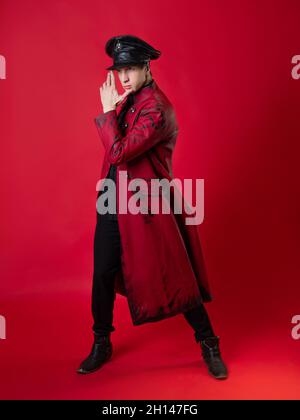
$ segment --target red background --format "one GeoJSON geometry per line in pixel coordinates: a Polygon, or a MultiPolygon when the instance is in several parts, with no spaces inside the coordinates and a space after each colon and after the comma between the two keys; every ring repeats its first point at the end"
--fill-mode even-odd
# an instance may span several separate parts
{"type": "Polygon", "coordinates": [[[291,338],[291,316],[300,313],[299,291],[299,135],[300,81],[292,78],[292,56],[300,54],[299,33],[300,5],[298,1],[170,1],[72,1],[0,0],[0,52],[6,59],[7,80],[0,80],[1,189],[1,259],[0,314],[7,318],[7,340],[0,340],[0,398],[127,398],[131,399],[148,398],[299,398],[300,342],[291,338]],[[111,60],[104,52],[105,41],[112,36],[129,33],[143,38],[163,53],[160,59],[151,63],[152,76],[174,105],[180,129],[173,164],[175,177],[205,179],[205,218],[200,230],[209,278],[215,299],[207,307],[221,342],[222,353],[230,369],[230,378],[225,382],[217,382],[207,375],[191,330],[181,315],[160,322],[134,327],[131,322],[126,299],[119,295],[115,307],[115,331],[112,337],[115,351],[112,361],[95,374],[85,377],[76,375],[75,371],[82,358],[88,354],[92,342],[90,304],[96,187],[104,151],[92,119],[102,110],[99,92],[111,60]]]}

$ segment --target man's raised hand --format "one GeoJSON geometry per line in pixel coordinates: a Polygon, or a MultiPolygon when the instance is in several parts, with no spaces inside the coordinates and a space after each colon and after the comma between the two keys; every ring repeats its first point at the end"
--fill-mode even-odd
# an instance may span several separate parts
{"type": "Polygon", "coordinates": [[[100,95],[102,103],[103,108],[103,112],[107,112],[111,110],[116,109],[116,107],[127,95],[133,91],[133,89],[129,89],[127,90],[121,95],[118,94],[115,84],[115,80],[114,76],[113,71],[109,71],[106,80],[100,88],[100,95]]]}

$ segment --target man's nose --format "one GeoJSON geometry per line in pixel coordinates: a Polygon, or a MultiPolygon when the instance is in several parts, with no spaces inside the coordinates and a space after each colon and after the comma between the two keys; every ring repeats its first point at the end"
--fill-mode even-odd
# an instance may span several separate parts
{"type": "Polygon", "coordinates": [[[122,83],[126,83],[128,80],[128,76],[125,72],[123,73],[122,73],[121,77],[122,83]]]}

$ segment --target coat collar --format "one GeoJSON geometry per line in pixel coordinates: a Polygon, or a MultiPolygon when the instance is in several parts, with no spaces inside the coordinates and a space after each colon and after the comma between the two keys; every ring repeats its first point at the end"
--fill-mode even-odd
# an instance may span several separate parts
{"type": "Polygon", "coordinates": [[[133,97],[133,102],[136,103],[140,102],[151,94],[151,91],[156,89],[157,86],[155,81],[153,78],[150,82],[145,85],[144,85],[137,91],[132,93],[133,97]]]}

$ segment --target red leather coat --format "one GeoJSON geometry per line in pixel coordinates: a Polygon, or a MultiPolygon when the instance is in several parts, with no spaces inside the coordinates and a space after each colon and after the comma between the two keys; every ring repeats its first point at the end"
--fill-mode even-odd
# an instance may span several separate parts
{"type": "MultiPolygon", "coordinates": [[[[127,297],[133,325],[160,320],[184,312],[212,299],[209,288],[197,225],[185,225],[185,212],[181,214],[161,214],[133,214],[118,214],[122,254],[122,270],[115,276],[115,292],[127,297]]],[[[118,178],[120,170],[127,171],[129,179],[142,178],[148,183],[152,179],[167,178],[170,182],[173,178],[172,167],[172,156],[178,132],[178,126],[172,105],[153,78],[152,84],[144,86],[134,93],[134,102],[125,115],[123,133],[118,124],[117,118],[128,97],[114,110],[98,115],[95,119],[96,126],[104,146],[105,152],[101,174],[101,180],[108,175],[110,164],[117,165],[116,193],[118,206],[119,186],[118,178]]],[[[133,192],[127,191],[128,201],[133,192]]]]}

